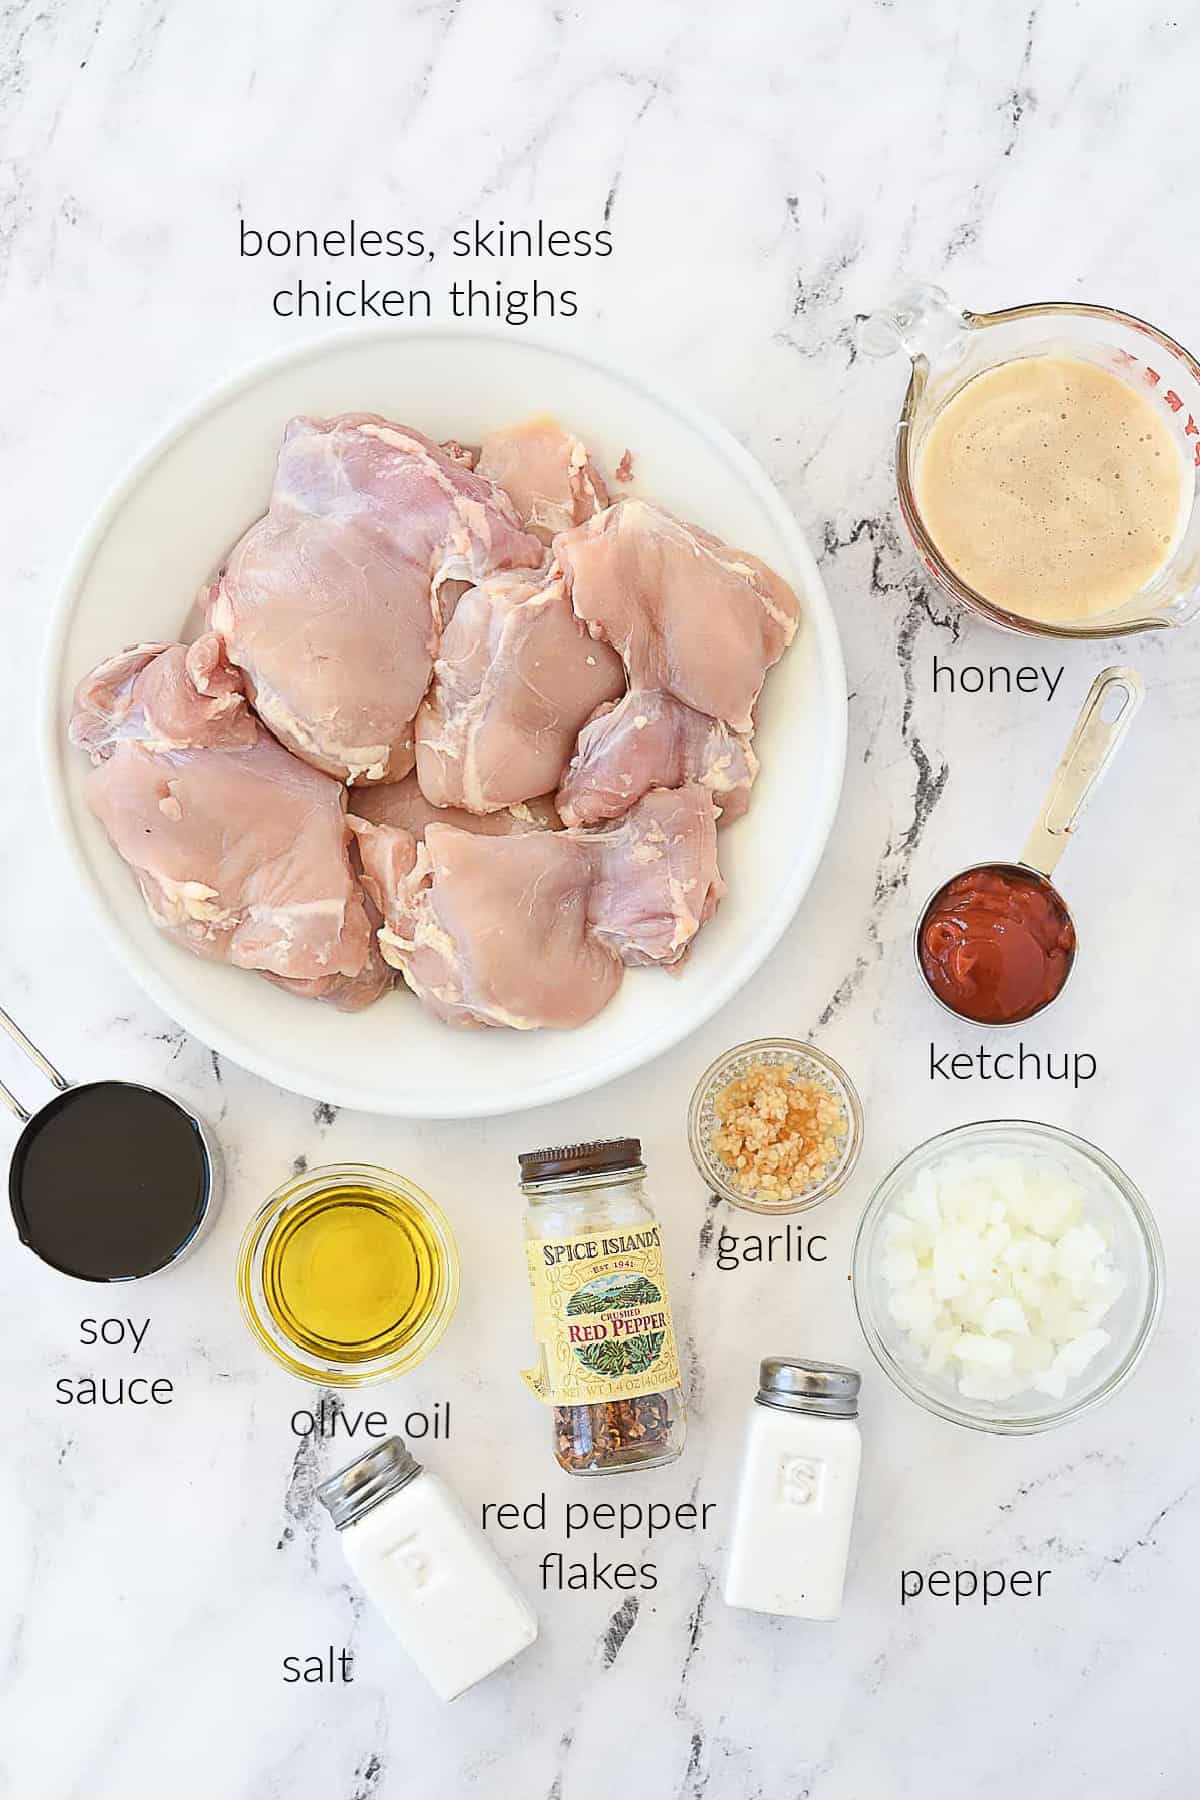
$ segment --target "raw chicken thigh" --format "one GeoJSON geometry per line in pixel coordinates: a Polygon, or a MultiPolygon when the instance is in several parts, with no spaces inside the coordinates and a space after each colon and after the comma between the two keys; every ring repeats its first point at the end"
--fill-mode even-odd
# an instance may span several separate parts
{"type": "Polygon", "coordinates": [[[387,922],[379,937],[384,954],[431,1010],[451,1023],[529,1028],[579,1025],[599,1012],[616,993],[625,963],[676,963],[724,891],[716,861],[715,810],[707,790],[693,786],[674,793],[651,793],[619,826],[605,832],[563,831],[487,836],[430,823],[422,845],[398,826],[358,825],[365,879],[387,922]]]}
{"type": "Polygon", "coordinates": [[[345,1012],[357,1012],[372,1004],[396,984],[396,973],[383,957],[377,935],[382,926],[382,916],[365,892],[363,896],[371,932],[371,941],[367,959],[359,973],[354,975],[333,974],[315,978],[285,977],[266,971],[259,971],[273,984],[302,998],[324,1001],[345,1012]]]}
{"type": "Polygon", "coordinates": [[[694,781],[709,789],[719,809],[722,826],[745,813],[758,765],[749,737],[661,692],[631,691],[616,703],[602,706],[580,732],[576,749],[556,796],[558,812],[566,826],[588,825],[619,817],[654,787],[675,788],[694,781]]]}
{"type": "Polygon", "coordinates": [[[428,825],[439,824],[480,835],[499,836],[560,829],[560,822],[551,801],[544,799],[486,815],[476,815],[457,808],[440,808],[427,801],[413,773],[400,782],[351,789],[349,824],[355,838],[367,899],[377,926],[383,923],[382,915],[414,867],[428,825]]]}
{"type": "Polygon", "coordinates": [[[547,414],[539,414],[484,438],[476,470],[507,491],[525,528],[548,544],[556,534],[584,521],[608,505],[608,492],[583,443],[564,430],[557,420],[547,414]]]}
{"type": "Polygon", "coordinates": [[[94,766],[107,761],[119,747],[130,744],[165,755],[182,751],[253,749],[262,729],[247,706],[240,677],[225,661],[219,640],[209,634],[192,645],[157,643],[140,644],[101,663],[77,685],[68,735],[71,743],[89,753],[94,766]]]}
{"type": "Polygon", "coordinates": [[[343,790],[336,782],[296,759],[265,730],[247,706],[240,676],[224,660],[219,639],[209,634],[190,646],[149,644],[108,659],[78,687],[69,736],[92,756],[88,802],[137,880],[154,922],[196,954],[262,972],[343,1004],[363,1005],[389,985],[358,879],[351,864],[343,790]]]}
{"type": "Polygon", "coordinates": [[[399,782],[351,789],[348,800],[353,826],[358,822],[402,828],[419,840],[430,823],[441,823],[489,835],[504,835],[539,829],[558,830],[561,822],[552,801],[544,797],[493,813],[476,815],[456,807],[440,807],[427,800],[414,773],[399,782]]]}
{"type": "Polygon", "coordinates": [[[589,916],[595,937],[628,965],[677,964],[700,928],[713,915],[726,889],[717,864],[716,813],[709,790],[694,784],[672,791],[654,789],[617,823],[605,831],[563,833],[587,845],[596,878],[589,901],[589,916]]]}
{"type": "Polygon", "coordinates": [[[376,878],[386,920],[380,939],[384,956],[401,970],[407,983],[431,1009],[448,1022],[529,1029],[539,1026],[571,1027],[584,1023],[609,1003],[621,981],[622,965],[590,935],[587,907],[593,876],[587,851],[560,832],[488,836],[432,824],[407,871],[401,832],[377,826],[361,843],[367,879],[376,878]]]}
{"type": "Polygon", "coordinates": [[[486,814],[553,791],[558,785],[581,727],[597,707],[625,691],[625,672],[619,656],[605,644],[591,637],[575,616],[558,577],[507,572],[490,578],[463,595],[443,636],[430,691],[419,709],[416,726],[417,775],[423,793],[434,803],[486,814]]]}
{"type": "Polygon", "coordinates": [[[430,679],[442,621],[438,596],[453,582],[477,581],[496,570],[540,565],[544,546],[521,529],[509,497],[454,454],[419,433],[370,414],[348,414],[326,420],[295,419],[286,427],[268,513],[245,533],[205,597],[209,627],[222,635],[230,660],[245,672],[247,692],[257,712],[280,740],[311,765],[350,782],[397,780],[414,766],[413,721],[430,679]]]}
{"type": "Polygon", "coordinates": [[[590,631],[616,649],[625,663],[631,689],[661,691],[742,733],[753,732],[753,710],[766,674],[794,638],[799,618],[799,603],[790,587],[758,560],[640,500],[626,499],[555,539],[554,547],[574,610],[590,631]]]}

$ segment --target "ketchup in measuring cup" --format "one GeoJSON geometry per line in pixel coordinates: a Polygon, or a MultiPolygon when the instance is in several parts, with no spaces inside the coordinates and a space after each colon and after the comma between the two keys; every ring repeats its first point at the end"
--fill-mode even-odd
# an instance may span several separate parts
{"type": "Polygon", "coordinates": [[[981,1024],[996,1025],[1023,1022],[1047,1006],[1062,991],[1076,954],[1076,936],[1068,910],[1053,885],[1039,874],[1010,865],[989,865],[966,871],[944,885],[925,909],[918,935],[918,961],[934,995],[952,1012],[981,1024]]]}

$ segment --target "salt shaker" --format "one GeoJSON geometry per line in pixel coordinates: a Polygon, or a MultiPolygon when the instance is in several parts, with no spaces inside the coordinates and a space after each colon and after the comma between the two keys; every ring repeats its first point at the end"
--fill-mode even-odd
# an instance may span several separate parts
{"type": "Polygon", "coordinates": [[[766,1613],[815,1620],[834,1620],[840,1612],[860,1466],[861,1441],[856,1419],[861,1378],[856,1371],[836,1364],[789,1357],[768,1357],[760,1364],[760,1384],[746,1436],[724,1592],[729,1605],[766,1613]]]}
{"type": "Polygon", "coordinates": [[[449,1701],[502,1666],[537,1638],[537,1617],[482,1533],[446,1486],[412,1457],[402,1439],[393,1435],[319,1486],[317,1493],[340,1532],[347,1559],[368,1594],[440,1698],[449,1701]]]}

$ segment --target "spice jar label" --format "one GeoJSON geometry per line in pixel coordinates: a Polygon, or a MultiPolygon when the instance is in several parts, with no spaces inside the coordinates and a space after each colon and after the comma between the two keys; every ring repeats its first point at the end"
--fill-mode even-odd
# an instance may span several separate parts
{"type": "Polygon", "coordinates": [[[601,1230],[575,1236],[534,1239],[527,1244],[535,1335],[544,1354],[539,1368],[522,1372],[527,1385],[545,1404],[582,1405],[636,1398],[679,1386],[678,1355],[666,1283],[659,1225],[630,1228],[601,1230]]]}

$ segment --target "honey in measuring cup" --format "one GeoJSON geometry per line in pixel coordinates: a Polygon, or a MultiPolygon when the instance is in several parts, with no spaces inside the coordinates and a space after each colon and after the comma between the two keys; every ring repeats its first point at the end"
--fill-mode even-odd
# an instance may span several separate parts
{"type": "Polygon", "coordinates": [[[1186,350],[1152,327],[1111,309],[1056,302],[985,315],[954,311],[939,290],[921,289],[865,323],[864,347],[877,353],[900,342],[912,357],[912,374],[898,433],[897,478],[902,511],[929,570],[957,600],[1010,629],[1065,635],[1101,636],[1184,622],[1200,602],[1200,510],[1194,506],[1200,442],[1200,373],[1186,350]]]}

